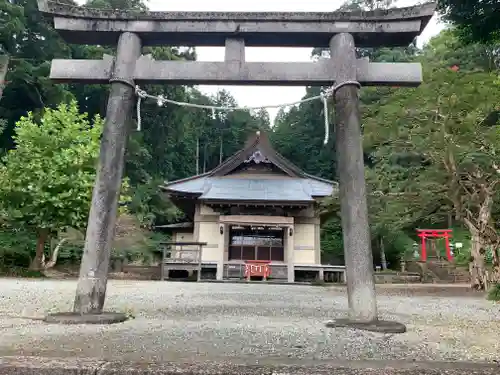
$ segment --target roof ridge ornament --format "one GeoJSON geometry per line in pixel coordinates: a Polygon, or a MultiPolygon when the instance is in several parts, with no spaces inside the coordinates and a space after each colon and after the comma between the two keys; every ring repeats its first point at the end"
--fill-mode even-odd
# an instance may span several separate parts
{"type": "Polygon", "coordinates": [[[253,161],[256,164],[264,163],[268,164],[272,162],[260,151],[262,150],[255,150],[251,156],[243,162],[248,163],[249,163],[253,161]]]}

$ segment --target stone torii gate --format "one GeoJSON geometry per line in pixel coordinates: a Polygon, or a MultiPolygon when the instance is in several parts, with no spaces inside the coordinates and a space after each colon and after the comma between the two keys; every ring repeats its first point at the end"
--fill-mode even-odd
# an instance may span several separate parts
{"type": "Polygon", "coordinates": [[[39,10],[53,19],[55,29],[68,43],[98,45],[117,45],[116,57],[104,56],[102,60],[52,60],[50,78],[57,82],[110,83],[111,89],[102,139],[97,179],[94,188],[73,314],[90,318],[102,314],[106,290],[110,245],[113,238],[126,144],[135,100],[134,85],[149,83],[178,84],[303,85],[334,86],[336,143],[350,319],[336,322],[376,330],[401,330],[405,327],[388,327],[378,320],[368,219],[360,122],[358,91],[361,85],[419,86],[423,78],[420,63],[373,63],[355,57],[355,47],[407,46],[421,33],[434,13],[436,3],[428,3],[420,6],[369,12],[341,12],[317,13],[145,12],[89,9],[61,4],[48,0],[38,0],[39,10]],[[330,47],[331,59],[303,63],[245,62],[245,46],[272,47],[330,47]],[[143,46],[169,46],[225,46],[225,62],[157,61],[140,53],[143,46]]]}

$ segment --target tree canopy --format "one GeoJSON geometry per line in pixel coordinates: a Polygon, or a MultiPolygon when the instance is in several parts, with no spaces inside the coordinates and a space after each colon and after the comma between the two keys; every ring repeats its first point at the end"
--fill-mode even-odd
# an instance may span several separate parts
{"type": "Polygon", "coordinates": [[[13,139],[15,147],[6,153],[0,165],[0,211],[3,221],[16,227],[31,228],[38,236],[37,256],[33,267],[40,268],[45,242],[49,235],[71,228],[83,230],[86,226],[96,171],[103,121],[98,115],[90,122],[85,114],[81,114],[75,101],[68,104],[61,104],[54,110],[46,108],[39,123],[31,112],[16,123],[13,139]]]}
{"type": "Polygon", "coordinates": [[[7,218],[36,228],[55,230],[67,227],[81,228],[85,226],[94,179],[103,121],[97,115],[91,124],[86,115],[79,112],[76,102],[72,102],[70,105],[60,104],[56,110],[46,109],[39,124],[35,120],[33,114],[29,113],[27,117],[22,117],[16,125],[14,139],[15,147],[7,152],[0,167],[0,202],[7,218]]]}
{"type": "Polygon", "coordinates": [[[468,42],[480,42],[489,43],[500,42],[500,18],[499,5],[497,0],[483,0],[479,1],[469,0],[438,0],[438,9],[446,20],[451,22],[458,27],[461,37],[468,42]]]}

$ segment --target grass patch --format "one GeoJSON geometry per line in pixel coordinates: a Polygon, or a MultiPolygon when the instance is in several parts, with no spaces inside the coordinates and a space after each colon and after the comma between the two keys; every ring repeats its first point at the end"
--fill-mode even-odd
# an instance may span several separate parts
{"type": "Polygon", "coordinates": [[[490,288],[487,295],[487,299],[491,301],[500,301],[500,283],[497,283],[490,288]]]}
{"type": "Polygon", "coordinates": [[[3,277],[29,278],[45,278],[46,276],[40,271],[28,270],[30,269],[19,267],[10,267],[8,268],[0,268],[0,276],[3,277]]]}

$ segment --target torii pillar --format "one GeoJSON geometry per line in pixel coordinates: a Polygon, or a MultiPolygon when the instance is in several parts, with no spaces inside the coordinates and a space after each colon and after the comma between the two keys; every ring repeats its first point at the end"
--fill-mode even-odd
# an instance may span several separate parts
{"type": "Polygon", "coordinates": [[[331,59],[337,70],[336,85],[346,84],[334,91],[335,113],[335,134],[337,163],[339,182],[339,195],[341,206],[342,225],[346,265],[346,273],[350,317],[352,321],[371,322],[377,320],[377,308],[375,294],[373,262],[369,227],[363,155],[359,103],[359,88],[356,84],[356,61],[354,39],[351,34],[341,33],[332,38],[330,45],[331,59]]]}
{"type": "Polygon", "coordinates": [[[344,250],[346,266],[346,280],[348,293],[349,316],[327,323],[327,327],[348,327],[357,328],[384,333],[406,333],[406,326],[397,322],[382,321],[378,319],[371,240],[368,217],[367,197],[363,153],[359,101],[359,93],[360,85],[357,81],[355,44],[353,35],[346,33],[339,33],[330,40],[331,63],[335,66],[335,84],[333,93],[335,105],[335,139],[339,184],[344,250]]]}
{"type": "Polygon", "coordinates": [[[101,144],[98,169],[92,199],[87,228],[85,245],[81,263],[80,272],[74,305],[74,312],[79,314],[102,313],[105,299],[111,247],[114,236],[124,166],[125,150],[132,119],[132,112],[136,99],[133,79],[136,61],[141,55],[141,40],[137,34],[127,32],[121,34],[118,41],[117,54],[112,73],[111,86],[101,144]]]}

